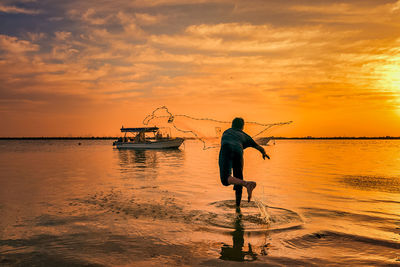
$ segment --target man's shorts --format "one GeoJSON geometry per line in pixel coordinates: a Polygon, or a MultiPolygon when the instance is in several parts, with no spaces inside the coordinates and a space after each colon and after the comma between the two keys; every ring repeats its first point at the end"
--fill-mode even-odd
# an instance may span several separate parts
{"type": "Polygon", "coordinates": [[[237,148],[229,144],[222,144],[219,156],[219,161],[220,175],[221,183],[225,186],[229,186],[228,179],[231,175],[233,169],[233,177],[243,180],[243,151],[241,148],[237,148]]]}

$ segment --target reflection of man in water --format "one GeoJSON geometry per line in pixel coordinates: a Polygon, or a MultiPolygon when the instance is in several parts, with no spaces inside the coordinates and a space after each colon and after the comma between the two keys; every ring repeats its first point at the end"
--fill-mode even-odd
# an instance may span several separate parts
{"type": "Polygon", "coordinates": [[[244,243],[244,229],[241,220],[242,214],[239,212],[237,215],[235,222],[235,231],[232,233],[233,245],[232,247],[228,245],[224,244],[221,248],[220,259],[224,260],[241,261],[253,261],[257,259],[257,253],[253,252],[252,247],[250,243],[248,245],[248,251],[243,251],[244,243]]]}
{"type": "Polygon", "coordinates": [[[258,150],[262,153],[263,159],[270,158],[266,153],[263,147],[259,145],[247,134],[243,132],[244,122],[243,118],[235,118],[232,122],[232,127],[223,133],[221,141],[221,148],[219,156],[220,177],[223,185],[227,186],[233,184],[236,191],[236,204],[239,208],[242,196],[242,186],[246,187],[248,195],[248,201],[251,201],[252,192],[256,186],[255,182],[243,180],[243,150],[248,147],[252,147],[258,150]],[[232,168],[233,170],[233,176],[232,173],[232,168]]]}

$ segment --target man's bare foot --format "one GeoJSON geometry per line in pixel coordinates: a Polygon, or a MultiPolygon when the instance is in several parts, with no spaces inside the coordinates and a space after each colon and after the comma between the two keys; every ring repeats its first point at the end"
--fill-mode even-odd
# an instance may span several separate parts
{"type": "Polygon", "coordinates": [[[248,202],[250,202],[252,196],[252,192],[255,188],[256,186],[256,182],[250,182],[252,181],[248,182],[247,181],[246,190],[247,188],[248,198],[248,202]]]}

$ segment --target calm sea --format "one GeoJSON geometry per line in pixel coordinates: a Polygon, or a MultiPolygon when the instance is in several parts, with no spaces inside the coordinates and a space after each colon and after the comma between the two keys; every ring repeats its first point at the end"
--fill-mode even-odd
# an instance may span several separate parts
{"type": "Polygon", "coordinates": [[[245,178],[256,181],[258,185],[254,192],[255,198],[265,204],[270,220],[266,222],[255,202],[244,201],[240,212],[234,208],[234,193],[231,188],[220,185],[218,167],[218,149],[202,150],[202,143],[187,140],[180,150],[152,150],[142,151],[113,149],[111,141],[44,141],[0,141],[0,266],[11,266],[223,266],[242,265],[244,260],[251,265],[290,266],[294,265],[313,266],[377,266],[400,265],[400,141],[370,140],[338,140],[276,141],[276,145],[265,146],[272,159],[264,161],[256,150],[245,150],[245,178]]]}

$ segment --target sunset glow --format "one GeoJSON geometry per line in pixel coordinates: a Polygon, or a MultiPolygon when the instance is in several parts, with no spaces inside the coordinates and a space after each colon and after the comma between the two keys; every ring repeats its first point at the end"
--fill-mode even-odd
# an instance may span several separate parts
{"type": "Polygon", "coordinates": [[[88,136],[118,135],[120,125],[140,126],[142,119],[157,107],[167,105],[171,111],[181,114],[227,120],[239,115],[248,120],[263,122],[294,121],[293,125],[276,130],[271,134],[285,136],[400,136],[400,1],[391,0],[375,1],[274,1],[242,1],[174,0],[140,1],[123,0],[109,1],[66,1],[4,0],[0,5],[0,110],[1,136],[88,136]]]}
{"type": "Polygon", "coordinates": [[[389,65],[383,66],[384,76],[383,82],[387,84],[386,85],[382,85],[387,88],[384,89],[392,90],[394,92],[400,92],[400,59],[396,58],[393,63],[389,65]]]}

